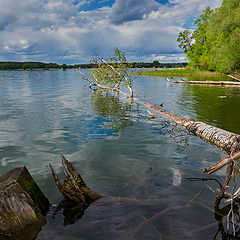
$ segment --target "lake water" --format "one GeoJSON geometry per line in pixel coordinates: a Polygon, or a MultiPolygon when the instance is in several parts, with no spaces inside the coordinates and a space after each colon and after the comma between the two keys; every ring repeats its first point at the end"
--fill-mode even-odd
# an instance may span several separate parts
{"type": "MultiPolygon", "coordinates": [[[[213,239],[225,239],[221,237],[227,232],[225,223],[214,210],[215,194],[201,182],[187,182],[186,177],[208,177],[202,174],[202,169],[221,159],[225,154],[217,148],[190,134],[183,128],[163,117],[151,120],[146,108],[134,102],[130,103],[125,97],[103,92],[90,91],[87,82],[83,81],[77,70],[55,71],[0,71],[0,174],[18,166],[26,166],[52,204],[46,217],[47,223],[38,235],[36,240],[55,239],[61,240],[92,239],[213,239]],[[56,187],[49,170],[48,163],[51,163],[59,176],[64,177],[63,169],[61,165],[60,153],[70,160],[90,188],[103,195],[115,197],[98,200],[83,212],[64,207],[57,207],[63,198],[56,187]]],[[[163,109],[183,117],[206,122],[233,132],[240,133],[240,110],[240,88],[185,85],[170,83],[163,77],[140,76],[134,82],[134,91],[136,96],[150,103],[157,105],[163,103],[163,109]]],[[[213,175],[221,181],[225,173],[224,169],[213,175]]],[[[215,190],[217,186],[214,182],[208,184],[215,190]]]]}

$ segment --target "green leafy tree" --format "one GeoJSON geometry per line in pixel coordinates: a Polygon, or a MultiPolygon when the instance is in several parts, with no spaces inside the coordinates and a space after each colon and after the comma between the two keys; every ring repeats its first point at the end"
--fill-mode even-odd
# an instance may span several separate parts
{"type": "Polygon", "coordinates": [[[66,64],[63,64],[62,67],[63,70],[66,70],[67,66],[66,64]]]}
{"type": "Polygon", "coordinates": [[[208,26],[207,35],[208,40],[210,44],[209,59],[209,64],[211,68],[220,72],[231,72],[236,71],[240,69],[240,15],[240,0],[223,0],[222,6],[216,10],[212,16],[208,26]]]}
{"type": "Polygon", "coordinates": [[[192,39],[193,39],[192,35],[192,31],[188,29],[184,30],[184,31],[179,33],[177,40],[179,43],[178,47],[184,51],[184,53],[187,53],[190,48],[192,44],[192,39]]]}
{"type": "Polygon", "coordinates": [[[188,29],[178,35],[182,40],[181,36],[184,35],[186,39],[185,42],[180,42],[180,47],[182,44],[182,48],[187,55],[189,60],[190,60],[189,65],[191,67],[198,69],[207,69],[208,67],[208,62],[206,57],[206,53],[208,50],[208,44],[206,35],[208,23],[209,23],[209,19],[213,11],[208,6],[203,12],[203,13],[193,24],[197,27],[196,28],[191,34],[188,29]]]}
{"type": "Polygon", "coordinates": [[[90,75],[94,82],[100,87],[110,88],[119,90],[119,89],[121,85],[126,86],[129,88],[131,97],[133,97],[132,84],[132,79],[129,77],[128,72],[130,65],[125,56],[125,53],[117,48],[115,48],[114,51],[114,56],[109,58],[108,62],[101,58],[97,57],[93,58],[91,61],[96,64],[97,67],[93,69],[90,75]]]}
{"type": "Polygon", "coordinates": [[[159,61],[153,61],[152,65],[154,65],[152,66],[156,68],[160,66],[160,65],[159,61]]]}
{"type": "Polygon", "coordinates": [[[180,32],[177,41],[180,43],[179,46],[186,53],[189,60],[189,67],[200,69],[212,70],[220,72],[227,73],[240,70],[240,41],[239,43],[240,36],[240,0],[223,0],[221,7],[216,9],[213,12],[209,7],[204,10],[202,15],[196,20],[194,24],[196,27],[192,34],[187,30],[180,32]]]}
{"type": "Polygon", "coordinates": [[[189,51],[190,60],[192,60],[191,65],[196,68],[204,69],[208,69],[208,62],[207,53],[209,48],[208,46],[208,42],[206,34],[208,25],[209,24],[209,20],[213,12],[214,11],[209,8],[211,7],[207,7],[203,12],[203,14],[195,21],[194,25],[198,26],[197,27],[192,36],[195,42],[192,46],[189,51]]]}
{"type": "Polygon", "coordinates": [[[104,123],[104,127],[107,129],[115,129],[116,133],[123,130],[128,126],[132,125],[133,123],[130,119],[129,117],[131,108],[131,101],[130,103],[124,102],[121,101],[118,96],[114,96],[108,93],[109,92],[99,91],[94,91],[92,95],[91,94],[93,108],[96,112],[98,116],[103,117],[107,117],[110,121],[104,123]]]}

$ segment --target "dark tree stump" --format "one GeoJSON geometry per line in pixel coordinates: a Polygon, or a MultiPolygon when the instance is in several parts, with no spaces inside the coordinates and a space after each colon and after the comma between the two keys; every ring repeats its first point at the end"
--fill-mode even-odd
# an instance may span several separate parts
{"type": "Polygon", "coordinates": [[[12,239],[31,239],[29,238],[21,238],[20,235],[27,231],[31,228],[31,234],[42,227],[46,222],[44,215],[48,209],[50,205],[48,199],[44,195],[31,176],[26,167],[22,167],[13,169],[6,173],[0,176],[0,239],[9,239],[9,236],[18,235],[18,237],[12,239]]]}
{"type": "Polygon", "coordinates": [[[52,164],[49,164],[53,177],[58,188],[64,197],[65,199],[73,201],[79,204],[85,208],[87,208],[90,204],[99,199],[103,196],[95,192],[86,186],[86,185],[80,174],[75,171],[71,163],[62,155],[62,163],[66,177],[62,185],[61,183],[54,171],[51,165],[52,164]]]}

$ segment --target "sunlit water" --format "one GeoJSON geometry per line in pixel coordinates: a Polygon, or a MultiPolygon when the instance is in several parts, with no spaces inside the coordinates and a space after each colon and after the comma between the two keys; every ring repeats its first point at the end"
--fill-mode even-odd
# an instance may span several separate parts
{"type": "MultiPolygon", "coordinates": [[[[0,174],[18,166],[26,166],[38,184],[50,201],[52,205],[47,215],[47,223],[37,237],[37,240],[44,239],[148,239],[214,239],[219,227],[214,212],[215,195],[201,182],[186,182],[186,177],[207,177],[201,173],[203,168],[221,159],[225,154],[215,147],[190,134],[164,117],[151,120],[146,108],[121,96],[119,98],[111,93],[107,94],[89,90],[88,83],[82,80],[78,71],[74,70],[59,71],[0,71],[0,174]],[[83,216],[71,216],[69,220],[62,209],[56,212],[57,206],[63,198],[56,188],[47,164],[51,162],[60,177],[64,176],[59,154],[65,155],[85,180],[88,186],[100,194],[119,198],[101,199],[86,209],[83,216]]],[[[205,122],[240,134],[239,116],[240,88],[185,85],[170,83],[163,77],[140,76],[134,82],[135,95],[154,105],[163,104],[164,109],[177,115],[205,122]]],[[[213,176],[221,180],[225,168],[213,176]]],[[[220,232],[215,239],[223,239],[220,232]]],[[[217,184],[210,184],[215,191],[217,184]]]]}

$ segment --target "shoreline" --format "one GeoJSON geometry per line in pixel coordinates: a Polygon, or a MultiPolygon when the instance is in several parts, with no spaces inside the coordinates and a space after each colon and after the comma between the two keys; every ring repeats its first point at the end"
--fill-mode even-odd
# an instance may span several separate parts
{"type": "Polygon", "coordinates": [[[227,76],[227,75],[223,73],[204,71],[193,70],[187,69],[170,69],[166,70],[157,70],[151,71],[135,72],[131,74],[138,75],[142,75],[159,76],[227,76]]]}

